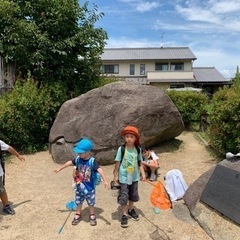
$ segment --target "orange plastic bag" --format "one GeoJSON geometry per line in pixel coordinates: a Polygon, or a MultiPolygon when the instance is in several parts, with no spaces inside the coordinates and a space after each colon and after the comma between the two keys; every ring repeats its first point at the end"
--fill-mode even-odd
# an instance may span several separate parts
{"type": "Polygon", "coordinates": [[[155,186],[154,184],[154,187],[150,194],[150,200],[154,207],[156,207],[160,209],[165,210],[171,208],[172,208],[172,203],[168,194],[165,188],[161,182],[159,180],[155,186]]]}

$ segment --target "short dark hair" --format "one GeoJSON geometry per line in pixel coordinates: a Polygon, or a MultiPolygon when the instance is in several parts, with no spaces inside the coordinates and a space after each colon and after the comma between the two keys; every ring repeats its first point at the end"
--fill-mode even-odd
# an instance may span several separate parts
{"type": "Polygon", "coordinates": [[[149,151],[151,149],[149,147],[145,146],[141,146],[142,152],[142,153],[146,151],[149,151]]]}

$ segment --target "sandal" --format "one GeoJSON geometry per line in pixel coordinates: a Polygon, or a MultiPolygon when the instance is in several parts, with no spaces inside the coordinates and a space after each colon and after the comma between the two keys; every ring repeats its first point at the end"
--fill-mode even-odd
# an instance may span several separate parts
{"type": "Polygon", "coordinates": [[[72,221],[72,225],[77,225],[81,220],[81,214],[77,213],[75,213],[74,218],[72,221]]]}
{"type": "Polygon", "coordinates": [[[97,222],[95,214],[91,214],[89,217],[91,227],[92,226],[98,225],[97,224],[97,222]]]}

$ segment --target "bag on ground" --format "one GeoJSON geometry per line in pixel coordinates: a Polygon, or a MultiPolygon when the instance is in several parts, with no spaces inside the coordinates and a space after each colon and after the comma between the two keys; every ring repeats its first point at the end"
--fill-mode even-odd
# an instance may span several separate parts
{"type": "Polygon", "coordinates": [[[183,176],[182,172],[178,169],[173,169],[169,171],[168,171],[165,177],[165,187],[171,199],[171,201],[178,201],[176,200],[182,199],[188,187],[183,177],[183,176]]]}
{"type": "Polygon", "coordinates": [[[164,210],[171,208],[172,208],[172,203],[170,197],[169,197],[167,192],[163,184],[159,181],[158,181],[156,185],[154,187],[150,194],[150,200],[154,207],[164,210]]]}

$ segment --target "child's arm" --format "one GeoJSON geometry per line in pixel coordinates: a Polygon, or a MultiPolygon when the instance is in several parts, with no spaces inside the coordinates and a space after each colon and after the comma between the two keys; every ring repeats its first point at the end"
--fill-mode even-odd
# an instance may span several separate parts
{"type": "Polygon", "coordinates": [[[73,164],[71,160],[68,161],[59,168],[54,170],[53,172],[57,173],[62,170],[66,168],[67,167],[74,165],[73,164]]]}
{"type": "Polygon", "coordinates": [[[108,189],[110,189],[109,186],[107,179],[103,170],[100,166],[97,170],[99,174],[100,174],[102,178],[104,183],[104,187],[108,189]]]}
{"type": "Polygon", "coordinates": [[[75,165],[73,168],[73,178],[75,178],[77,173],[77,170],[75,165]]]}
{"type": "Polygon", "coordinates": [[[25,158],[16,151],[13,147],[9,146],[9,148],[7,150],[8,152],[14,155],[21,161],[25,161],[25,158]]]}
{"type": "Polygon", "coordinates": [[[149,167],[156,167],[157,169],[158,165],[158,162],[155,160],[151,160],[149,161],[151,162],[147,163],[143,161],[141,163],[146,166],[149,167]]]}
{"type": "Polygon", "coordinates": [[[146,177],[144,169],[142,165],[142,163],[139,168],[140,171],[142,176],[142,181],[146,181],[146,177]]]}
{"type": "Polygon", "coordinates": [[[120,165],[120,161],[116,161],[115,166],[113,173],[114,176],[113,180],[116,184],[117,183],[118,177],[118,172],[120,165]]]}

